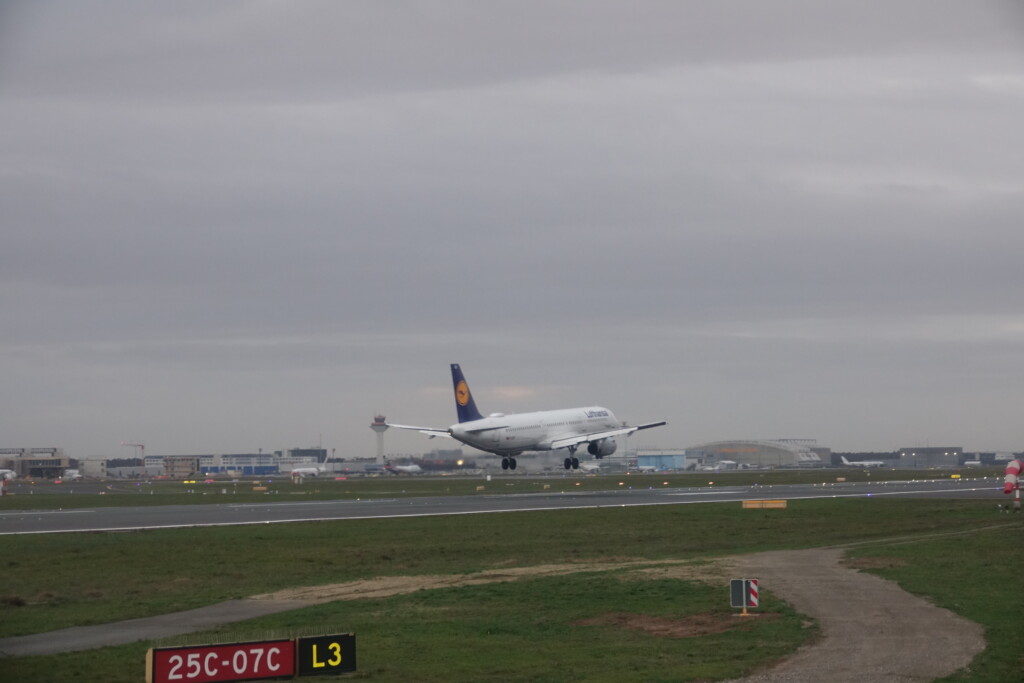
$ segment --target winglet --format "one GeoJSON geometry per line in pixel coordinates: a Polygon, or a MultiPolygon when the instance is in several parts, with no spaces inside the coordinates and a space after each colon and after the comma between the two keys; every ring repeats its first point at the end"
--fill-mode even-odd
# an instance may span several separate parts
{"type": "Polygon", "coordinates": [[[467,383],[459,365],[457,364],[451,364],[451,369],[458,419],[459,423],[482,419],[482,416],[478,410],[467,383]]]}

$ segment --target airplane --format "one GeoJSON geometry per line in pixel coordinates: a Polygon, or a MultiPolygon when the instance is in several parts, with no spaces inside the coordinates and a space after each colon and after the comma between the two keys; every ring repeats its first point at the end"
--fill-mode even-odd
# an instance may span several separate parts
{"type": "Polygon", "coordinates": [[[700,466],[700,471],[719,472],[725,470],[733,470],[737,469],[737,463],[734,461],[726,460],[722,460],[713,465],[700,466]]]}
{"type": "Polygon", "coordinates": [[[397,475],[402,474],[415,474],[424,472],[419,465],[412,463],[405,465],[396,465],[388,463],[384,467],[385,470],[397,475]]]}
{"type": "Polygon", "coordinates": [[[324,467],[301,467],[291,470],[290,476],[294,478],[309,477],[318,477],[326,471],[324,467]]]}
{"type": "Polygon", "coordinates": [[[884,461],[878,460],[868,460],[853,462],[848,461],[845,456],[841,456],[842,464],[849,467],[857,467],[868,468],[885,467],[889,464],[884,461]]]}
{"type": "Polygon", "coordinates": [[[9,469],[0,469],[0,480],[10,480],[16,478],[16,471],[9,469]]]}
{"type": "Polygon", "coordinates": [[[568,454],[563,463],[566,470],[579,468],[579,461],[575,454],[578,447],[587,443],[587,451],[597,459],[613,454],[617,446],[615,437],[628,435],[640,430],[665,425],[666,421],[652,422],[630,427],[623,426],[608,409],[597,406],[513,414],[494,413],[484,417],[478,410],[461,368],[458,364],[450,364],[458,422],[446,429],[393,424],[387,426],[403,429],[418,431],[431,438],[438,437],[452,438],[466,445],[502,456],[502,470],[515,470],[517,465],[516,456],[524,452],[567,449],[568,454]]]}

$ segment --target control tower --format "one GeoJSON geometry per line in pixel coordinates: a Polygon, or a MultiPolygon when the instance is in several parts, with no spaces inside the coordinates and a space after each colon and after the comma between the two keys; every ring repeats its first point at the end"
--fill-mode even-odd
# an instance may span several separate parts
{"type": "Polygon", "coordinates": [[[383,440],[384,432],[390,427],[386,422],[386,417],[382,415],[376,415],[370,427],[377,435],[377,456],[376,458],[377,464],[384,465],[384,453],[383,440]]]}

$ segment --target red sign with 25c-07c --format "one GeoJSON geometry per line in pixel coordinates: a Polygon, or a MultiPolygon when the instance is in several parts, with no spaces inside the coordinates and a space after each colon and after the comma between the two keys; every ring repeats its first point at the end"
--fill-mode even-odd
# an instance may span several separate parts
{"type": "Polygon", "coordinates": [[[147,683],[213,683],[229,681],[247,681],[264,679],[292,677],[295,672],[294,642],[290,640],[275,640],[233,644],[152,649],[149,653],[147,671],[147,683]]]}

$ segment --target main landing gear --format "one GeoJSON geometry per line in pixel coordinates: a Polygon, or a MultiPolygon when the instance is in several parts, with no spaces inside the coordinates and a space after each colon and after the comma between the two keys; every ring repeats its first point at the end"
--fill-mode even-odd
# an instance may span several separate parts
{"type": "Polygon", "coordinates": [[[564,470],[579,469],[579,460],[575,455],[576,447],[568,447],[569,457],[564,458],[564,470]]]}
{"type": "Polygon", "coordinates": [[[503,457],[502,460],[502,466],[501,464],[503,470],[515,470],[517,466],[517,460],[513,457],[503,457]]]}

